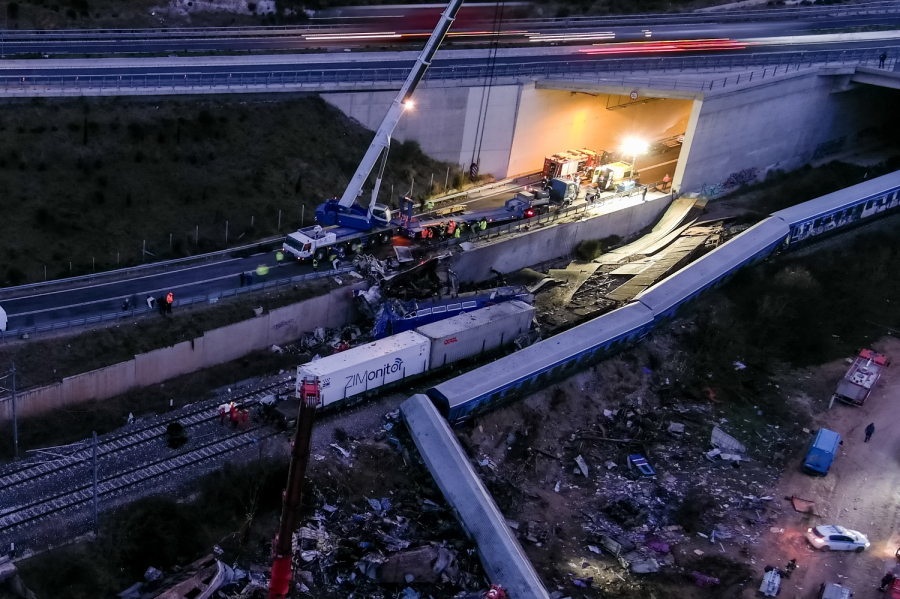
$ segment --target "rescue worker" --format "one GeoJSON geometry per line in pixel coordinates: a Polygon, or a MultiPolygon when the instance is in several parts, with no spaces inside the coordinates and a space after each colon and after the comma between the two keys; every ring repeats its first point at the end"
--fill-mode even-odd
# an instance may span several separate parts
{"type": "Polygon", "coordinates": [[[671,181],[670,177],[667,173],[664,177],[663,182],[663,191],[666,191],[671,181]]]}
{"type": "Polygon", "coordinates": [[[484,231],[487,227],[487,222],[485,218],[482,218],[479,223],[478,225],[480,230],[484,231]]]}
{"type": "Polygon", "coordinates": [[[171,291],[167,294],[166,299],[166,312],[170,314],[171,314],[174,300],[174,295],[171,291]]]}
{"type": "Polygon", "coordinates": [[[244,287],[246,280],[246,276],[244,272],[241,272],[239,276],[240,287],[244,287]]]}
{"type": "Polygon", "coordinates": [[[315,258],[313,258],[312,263],[313,271],[316,272],[317,272],[318,268],[318,260],[315,258]]]}
{"type": "Polygon", "coordinates": [[[443,221],[439,224],[438,229],[439,235],[439,239],[443,239],[445,235],[446,229],[446,225],[443,221]]]}
{"type": "Polygon", "coordinates": [[[448,223],[447,228],[447,235],[453,237],[457,227],[455,221],[451,219],[448,223]]]}
{"type": "Polygon", "coordinates": [[[454,238],[459,238],[461,235],[462,225],[460,225],[460,226],[456,228],[454,234],[454,238]]]}

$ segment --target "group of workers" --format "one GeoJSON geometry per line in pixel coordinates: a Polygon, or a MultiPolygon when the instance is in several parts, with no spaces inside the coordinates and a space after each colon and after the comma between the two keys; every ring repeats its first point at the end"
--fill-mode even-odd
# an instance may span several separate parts
{"type": "Polygon", "coordinates": [[[220,425],[224,426],[226,417],[227,416],[231,423],[232,428],[237,428],[240,424],[242,428],[246,428],[249,420],[249,410],[245,408],[240,410],[233,401],[228,404],[219,407],[220,425]]]}
{"type": "MultiPolygon", "coordinates": [[[[157,299],[151,295],[147,295],[146,302],[148,309],[158,308],[160,314],[171,314],[174,301],[174,293],[170,291],[164,296],[157,299]]],[[[123,303],[122,307],[122,311],[127,311],[132,308],[130,300],[126,298],[123,303]]]]}

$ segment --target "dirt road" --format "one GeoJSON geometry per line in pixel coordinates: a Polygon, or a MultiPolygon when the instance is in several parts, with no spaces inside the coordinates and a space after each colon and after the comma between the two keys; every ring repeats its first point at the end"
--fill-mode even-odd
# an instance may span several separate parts
{"type": "MultiPolygon", "coordinates": [[[[884,573],[892,569],[900,572],[894,553],[900,544],[900,426],[900,372],[896,366],[889,367],[863,407],[854,407],[837,403],[828,411],[828,400],[836,382],[849,365],[841,361],[811,370],[809,377],[798,380],[795,387],[809,398],[815,425],[840,432],[843,444],[831,470],[825,478],[811,477],[799,471],[799,459],[795,459],[779,484],[778,495],[784,507],[784,533],[767,535],[766,546],[757,548],[758,555],[777,556],[770,565],[783,566],[790,557],[797,559],[799,568],[790,579],[783,581],[782,597],[814,597],[823,582],[832,582],[847,586],[859,597],[877,597],[877,588],[884,573]],[[868,536],[872,546],[863,553],[813,551],[803,537],[807,528],[819,524],[837,524],[859,531],[868,536]],[[795,512],[786,498],[793,495],[815,501],[817,515],[811,516],[795,512]],[[876,430],[869,443],[864,442],[864,428],[873,422],[876,430]]],[[[876,349],[891,357],[900,357],[900,340],[889,339],[874,345],[876,349]]]]}

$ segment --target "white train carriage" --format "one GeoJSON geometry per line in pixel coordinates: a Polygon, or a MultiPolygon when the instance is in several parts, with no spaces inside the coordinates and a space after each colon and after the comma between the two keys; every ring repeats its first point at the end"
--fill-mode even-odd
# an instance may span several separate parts
{"type": "Polygon", "coordinates": [[[772,217],[781,219],[790,227],[790,235],[787,242],[788,247],[796,246],[829,233],[863,223],[896,210],[900,204],[900,170],[791,207],[774,213],[772,217]]]}
{"type": "Polygon", "coordinates": [[[653,311],[655,321],[673,317],[681,306],[699,296],[703,291],[719,285],[730,278],[736,271],[745,266],[763,260],[785,241],[789,232],[787,225],[780,219],[768,218],[750,228],[718,248],[656,284],[638,294],[634,299],[653,311]]]}
{"type": "Polygon", "coordinates": [[[653,324],[653,313],[643,305],[635,303],[616,310],[517,352],[437,385],[427,393],[451,423],[459,423],[471,416],[474,410],[498,403],[518,393],[523,393],[538,389],[549,379],[574,372],[576,367],[600,359],[645,336],[653,324]]]}

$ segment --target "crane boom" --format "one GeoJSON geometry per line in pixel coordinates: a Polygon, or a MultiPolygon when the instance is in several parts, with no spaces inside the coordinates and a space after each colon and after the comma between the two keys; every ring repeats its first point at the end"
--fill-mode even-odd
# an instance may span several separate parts
{"type": "Polygon", "coordinates": [[[288,477],[288,483],[283,495],[283,507],[279,530],[273,542],[273,562],[268,599],[284,599],[289,596],[292,579],[293,534],[296,528],[302,501],[302,490],[311,449],[311,440],[315,411],[320,401],[320,390],[318,377],[311,381],[305,377],[298,384],[297,393],[300,400],[300,404],[294,439],[291,444],[291,458],[288,477]]]}
{"type": "Polygon", "coordinates": [[[408,101],[430,65],[437,50],[451,26],[464,0],[451,0],[442,14],[440,19],[404,83],[393,101],[375,135],[373,140],[340,200],[339,205],[346,209],[350,208],[358,197],[368,177],[381,157],[381,162],[369,206],[369,220],[372,215],[372,209],[376,201],[381,182],[393,132],[399,121],[408,101]]]}

